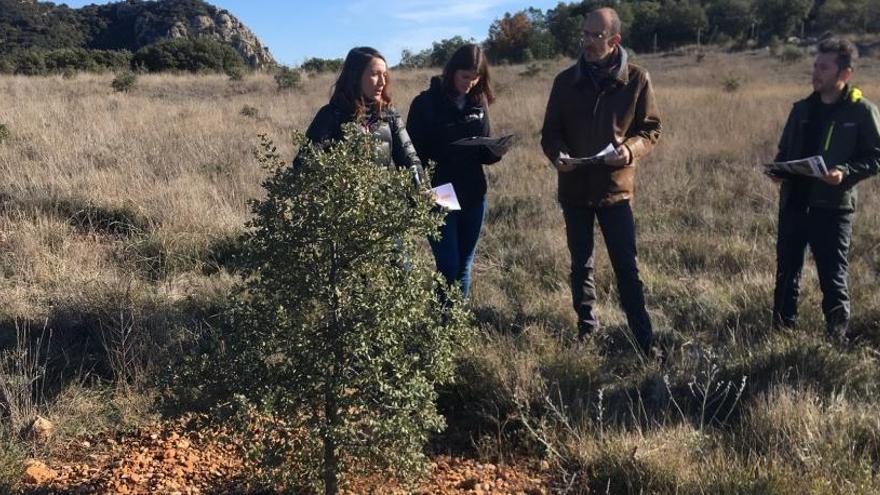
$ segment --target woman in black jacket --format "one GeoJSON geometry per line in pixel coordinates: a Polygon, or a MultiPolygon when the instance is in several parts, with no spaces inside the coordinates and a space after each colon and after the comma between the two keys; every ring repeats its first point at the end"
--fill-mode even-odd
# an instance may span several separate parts
{"type": "MultiPolygon", "coordinates": [[[[370,47],[355,47],[348,52],[329,103],[318,111],[306,132],[306,138],[315,143],[326,143],[343,139],[342,124],[356,121],[365,132],[371,133],[379,139],[381,147],[377,155],[380,165],[411,169],[415,182],[420,184],[424,174],[420,160],[412,145],[399,113],[395,111],[391,103],[390,86],[386,61],[378,51],[370,47]]],[[[301,159],[299,155],[294,161],[294,167],[298,166],[301,159]]]]}
{"type": "Polygon", "coordinates": [[[437,164],[432,179],[432,186],[452,183],[462,209],[447,213],[437,241],[431,240],[431,245],[438,269],[450,284],[459,283],[465,296],[469,294],[471,268],[486,208],[486,180],[482,165],[498,162],[507,149],[456,145],[451,143],[465,138],[491,135],[487,108],[494,100],[488,63],[480,47],[470,43],[457,50],[445,66],[442,76],[432,78],[430,88],[416,97],[411,105],[407,120],[407,130],[422,161],[432,160],[437,164]]]}

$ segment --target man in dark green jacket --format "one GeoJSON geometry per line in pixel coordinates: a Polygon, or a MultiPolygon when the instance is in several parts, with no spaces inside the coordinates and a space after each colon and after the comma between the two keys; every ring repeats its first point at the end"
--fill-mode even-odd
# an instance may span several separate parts
{"type": "Polygon", "coordinates": [[[814,91],[809,97],[794,104],[783,132],[776,161],[785,161],[821,155],[830,171],[822,178],[790,176],[775,179],[781,181],[777,246],[777,267],[773,315],[775,326],[792,327],[796,322],[799,285],[806,247],[809,246],[815,260],[821,289],[823,294],[822,305],[827,331],[832,338],[846,338],[850,316],[847,261],[852,235],[852,220],[856,205],[856,184],[880,171],[880,113],[875,105],[863,97],[861,91],[848,84],[853,72],[853,63],[857,56],[856,48],[848,40],[830,39],[820,43],[814,64],[812,80],[814,91]]]}

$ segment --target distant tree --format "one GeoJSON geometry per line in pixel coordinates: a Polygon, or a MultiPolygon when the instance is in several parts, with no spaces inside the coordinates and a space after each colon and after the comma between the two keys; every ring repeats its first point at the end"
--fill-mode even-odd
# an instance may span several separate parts
{"type": "Polygon", "coordinates": [[[119,70],[131,67],[133,54],[126,50],[90,50],[89,52],[95,63],[101,70],[119,70]]]}
{"type": "Polygon", "coordinates": [[[87,49],[79,48],[66,48],[49,51],[44,54],[44,58],[47,71],[60,73],[66,69],[78,71],[97,71],[99,67],[87,49]]]}
{"type": "Polygon", "coordinates": [[[708,22],[706,14],[698,0],[666,0],[662,2],[652,1],[640,2],[634,5],[633,10],[634,20],[629,32],[632,47],[638,51],[646,51],[655,49],[666,49],[697,42],[698,34],[707,34],[708,22]]]}
{"type": "Polygon", "coordinates": [[[136,51],[132,60],[133,65],[142,67],[151,72],[171,70],[176,71],[227,73],[235,67],[244,67],[244,62],[240,55],[231,47],[214,40],[206,38],[188,39],[181,38],[165,39],[136,51]]]}
{"type": "Polygon", "coordinates": [[[532,26],[525,11],[513,14],[507,13],[501,18],[494,21],[490,28],[488,37],[486,41],[487,51],[491,58],[495,60],[505,59],[511,61],[518,61],[524,49],[528,47],[532,26]]]}
{"type": "Polygon", "coordinates": [[[513,14],[507,13],[491,25],[486,43],[487,53],[495,61],[505,60],[516,62],[524,62],[529,53],[533,59],[545,59],[554,56],[558,51],[558,44],[550,28],[550,24],[547,18],[539,9],[531,8],[513,14]]]}
{"type": "Polygon", "coordinates": [[[117,92],[127,93],[133,89],[137,82],[138,75],[131,71],[125,71],[118,74],[111,82],[111,87],[117,92]]]}
{"type": "Polygon", "coordinates": [[[398,67],[403,68],[409,68],[409,69],[430,67],[431,63],[431,50],[429,49],[423,50],[419,52],[414,52],[408,49],[404,49],[401,53],[401,58],[398,67]]]}
{"type": "Polygon", "coordinates": [[[698,36],[708,34],[708,22],[706,13],[699,0],[668,0],[664,5],[664,15],[660,24],[662,42],[661,46],[668,48],[688,44],[696,44],[698,36]]]}
{"type": "Polygon", "coordinates": [[[812,27],[817,31],[834,31],[848,33],[870,31],[872,27],[877,27],[876,23],[880,16],[880,1],[874,0],[827,0],[816,3],[815,14],[815,19],[812,27]]]}
{"type": "Polygon", "coordinates": [[[433,42],[432,47],[418,52],[414,52],[408,49],[404,49],[401,53],[401,59],[398,65],[401,68],[416,68],[443,67],[447,62],[454,52],[464,45],[471,43],[475,43],[475,39],[465,39],[460,36],[455,36],[448,39],[444,39],[438,42],[433,42]]]}
{"type": "Polygon", "coordinates": [[[753,12],[753,0],[712,0],[708,5],[706,9],[707,18],[709,25],[709,30],[714,34],[722,34],[728,37],[736,39],[747,35],[752,25],[756,18],[753,12]]]}
{"type": "Polygon", "coordinates": [[[475,40],[471,39],[465,39],[460,36],[455,36],[448,39],[444,39],[439,42],[434,42],[430,53],[429,62],[431,67],[443,67],[451,57],[454,52],[460,48],[460,47],[469,43],[475,43],[475,40]]]}
{"type": "Polygon", "coordinates": [[[312,57],[301,64],[301,69],[305,71],[318,73],[329,72],[338,72],[340,71],[344,61],[340,58],[334,59],[327,59],[312,57]]]}
{"type": "Polygon", "coordinates": [[[813,0],[756,0],[754,5],[755,15],[759,24],[759,39],[766,42],[773,36],[783,39],[793,35],[798,35],[802,25],[806,22],[807,16],[813,5],[813,0]]]}
{"type": "Polygon", "coordinates": [[[556,41],[553,34],[550,30],[547,16],[540,9],[530,8],[525,11],[527,13],[531,26],[527,47],[523,50],[520,62],[527,62],[536,59],[546,59],[551,58],[559,52],[556,41]]]}
{"type": "Polygon", "coordinates": [[[581,52],[581,34],[584,15],[577,10],[573,5],[562,2],[560,2],[555,9],[549,9],[546,15],[548,29],[555,40],[558,52],[570,57],[577,57],[581,52]]]}
{"type": "Polygon", "coordinates": [[[287,91],[299,89],[302,87],[302,74],[300,70],[285,66],[279,66],[276,71],[274,77],[278,91],[287,91]]]}
{"type": "Polygon", "coordinates": [[[36,50],[31,50],[20,54],[17,58],[15,73],[21,75],[33,76],[46,74],[47,70],[43,53],[36,50]]]}
{"type": "Polygon", "coordinates": [[[654,1],[645,1],[634,4],[633,11],[634,19],[629,29],[629,34],[628,41],[629,45],[639,51],[648,51],[653,50],[656,39],[659,44],[659,36],[662,25],[663,7],[660,2],[654,1]]]}

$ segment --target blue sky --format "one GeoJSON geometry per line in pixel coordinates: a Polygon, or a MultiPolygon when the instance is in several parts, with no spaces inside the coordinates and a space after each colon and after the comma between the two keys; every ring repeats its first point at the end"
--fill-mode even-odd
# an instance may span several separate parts
{"type": "MultiPolygon", "coordinates": [[[[263,0],[211,0],[211,4],[228,10],[251,28],[279,62],[296,66],[309,57],[342,58],[352,46],[369,45],[380,50],[393,65],[397,63],[404,47],[416,51],[430,47],[432,42],[458,35],[480,41],[486,38],[490,24],[506,12],[514,12],[529,7],[536,7],[544,10],[555,7],[559,0],[333,0],[301,1],[263,0]]],[[[74,7],[110,1],[81,0],[56,1],[74,7]]]]}

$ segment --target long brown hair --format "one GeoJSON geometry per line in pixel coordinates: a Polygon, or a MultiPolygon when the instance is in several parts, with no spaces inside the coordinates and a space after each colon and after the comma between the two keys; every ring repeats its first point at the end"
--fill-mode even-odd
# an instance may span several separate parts
{"type": "Polygon", "coordinates": [[[460,70],[471,71],[476,71],[480,79],[478,83],[469,91],[468,96],[473,103],[479,103],[484,97],[488,105],[495,101],[495,96],[491,84],[491,76],[488,62],[480,46],[475,44],[466,44],[455,51],[445,66],[442,76],[444,90],[451,95],[456,94],[454,79],[456,71],[460,70]]]}
{"type": "MultiPolygon", "coordinates": [[[[340,74],[333,87],[333,91],[330,101],[344,110],[352,113],[356,119],[362,116],[366,109],[368,101],[364,97],[361,82],[364,72],[372,60],[377,58],[387,62],[380,52],[371,47],[355,47],[349,51],[343,64],[340,74]]],[[[383,89],[381,97],[378,101],[372,102],[374,111],[379,112],[384,108],[391,105],[390,80],[386,77],[385,85],[383,89]]]]}

